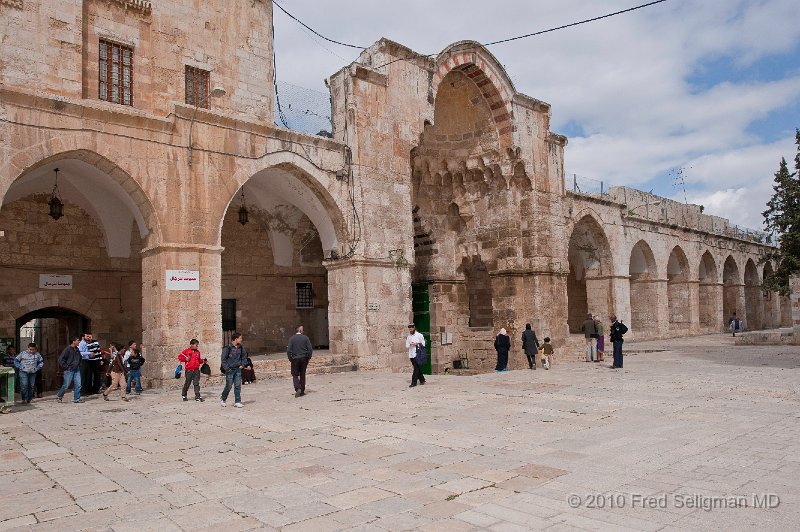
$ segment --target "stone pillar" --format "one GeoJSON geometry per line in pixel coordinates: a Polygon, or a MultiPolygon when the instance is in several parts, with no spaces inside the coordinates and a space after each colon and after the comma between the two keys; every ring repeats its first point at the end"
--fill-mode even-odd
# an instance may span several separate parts
{"type": "Polygon", "coordinates": [[[659,279],[655,281],[655,290],[657,299],[657,303],[656,307],[657,311],[656,321],[653,325],[653,333],[648,336],[661,338],[668,337],[670,333],[668,283],[668,279],[659,279]]]}
{"type": "Polygon", "coordinates": [[[608,316],[602,316],[608,323],[611,313],[615,314],[619,320],[627,324],[631,323],[630,285],[630,280],[629,276],[613,276],[610,281],[612,289],[612,296],[611,311],[608,316]]]}
{"type": "Polygon", "coordinates": [[[142,251],[142,296],[143,356],[147,359],[142,371],[145,379],[156,385],[172,379],[177,362],[177,354],[187,346],[190,339],[195,338],[199,340],[202,353],[208,360],[214,373],[218,373],[222,339],[221,316],[221,247],[168,244],[142,251]],[[167,290],[166,275],[167,270],[186,270],[199,272],[200,290],[167,290]]]}
{"type": "Polygon", "coordinates": [[[700,281],[698,280],[687,281],[688,299],[688,306],[687,310],[688,314],[688,327],[690,335],[696,335],[700,334],[701,327],[700,320],[700,308],[699,304],[700,290],[700,281]]]}
{"type": "Polygon", "coordinates": [[[727,332],[727,324],[726,322],[727,318],[724,314],[724,310],[723,306],[724,302],[724,287],[723,283],[716,283],[713,288],[714,294],[715,324],[714,332],[727,332]]]}
{"type": "Polygon", "coordinates": [[[338,261],[329,261],[324,263],[328,271],[330,349],[333,354],[352,356],[359,369],[390,369],[394,371],[406,370],[408,365],[407,353],[405,349],[406,327],[412,318],[411,307],[411,277],[408,265],[397,266],[394,262],[386,260],[347,259],[338,261]]]}

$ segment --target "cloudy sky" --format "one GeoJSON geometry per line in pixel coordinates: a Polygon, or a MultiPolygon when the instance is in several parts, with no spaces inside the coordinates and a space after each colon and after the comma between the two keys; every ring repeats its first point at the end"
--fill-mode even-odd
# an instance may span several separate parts
{"type": "MultiPolygon", "coordinates": [[[[794,132],[800,125],[800,7],[797,0],[671,0],[612,18],[489,48],[509,73],[518,91],[552,104],[552,130],[570,137],[565,159],[566,172],[616,185],[630,185],[683,201],[684,192],[673,177],[682,169],[688,200],[746,227],[761,228],[763,208],[771,193],[772,178],[782,155],[791,163],[795,155],[794,132]]],[[[642,0],[514,0],[407,0],[400,2],[365,0],[343,0],[321,3],[317,0],[278,0],[283,7],[321,33],[336,40],[366,46],[384,36],[425,54],[438,52],[451,42],[467,39],[487,42],[558,26],[646,3],[642,0]]],[[[358,51],[321,41],[275,8],[275,42],[279,81],[326,92],[323,79],[358,57],[358,51]]]]}

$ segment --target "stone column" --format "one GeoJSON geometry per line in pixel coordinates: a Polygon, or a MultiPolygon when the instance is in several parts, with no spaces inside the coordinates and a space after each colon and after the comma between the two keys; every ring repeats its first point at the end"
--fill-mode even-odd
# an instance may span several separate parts
{"type": "Polygon", "coordinates": [[[177,354],[187,346],[190,339],[197,338],[204,357],[208,358],[213,373],[218,373],[222,339],[221,318],[221,247],[168,244],[144,250],[142,254],[142,297],[143,355],[146,360],[143,370],[143,377],[155,385],[173,379],[173,373],[177,363],[177,354]],[[186,270],[199,272],[200,290],[167,290],[166,275],[167,270],[186,270]]]}
{"type": "Polygon", "coordinates": [[[726,322],[727,318],[724,314],[723,301],[724,303],[724,287],[723,283],[716,283],[713,288],[714,298],[715,325],[714,330],[716,332],[723,332],[727,331],[727,324],[726,322]]]}
{"type": "Polygon", "coordinates": [[[359,369],[389,369],[397,371],[408,369],[408,358],[405,349],[406,327],[411,319],[411,279],[408,265],[398,266],[391,260],[353,259],[324,262],[328,272],[330,351],[336,355],[351,355],[359,369]]]}
{"type": "Polygon", "coordinates": [[[699,335],[701,327],[700,320],[700,308],[699,304],[700,290],[700,280],[694,280],[692,281],[688,281],[688,308],[689,332],[693,335],[699,335]]]}
{"type": "MultiPolygon", "coordinates": [[[[615,314],[619,320],[627,324],[631,323],[630,287],[630,280],[629,276],[614,276],[610,279],[612,291],[611,313],[615,314]]],[[[608,322],[611,314],[603,317],[608,322]]]]}
{"type": "Polygon", "coordinates": [[[653,325],[653,334],[649,336],[661,338],[668,337],[670,333],[668,283],[668,279],[659,279],[655,281],[655,290],[657,299],[657,303],[656,307],[657,311],[656,321],[653,325]]]}

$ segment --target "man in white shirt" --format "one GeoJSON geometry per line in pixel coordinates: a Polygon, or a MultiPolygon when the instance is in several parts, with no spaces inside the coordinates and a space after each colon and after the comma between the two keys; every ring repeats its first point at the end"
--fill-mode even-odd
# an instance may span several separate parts
{"type": "Polygon", "coordinates": [[[416,346],[419,344],[425,346],[426,344],[424,336],[416,330],[415,324],[412,323],[408,325],[409,333],[406,340],[406,344],[410,361],[413,367],[412,381],[409,387],[413,387],[417,386],[417,382],[423,386],[426,382],[421,368],[416,360],[416,346]]]}

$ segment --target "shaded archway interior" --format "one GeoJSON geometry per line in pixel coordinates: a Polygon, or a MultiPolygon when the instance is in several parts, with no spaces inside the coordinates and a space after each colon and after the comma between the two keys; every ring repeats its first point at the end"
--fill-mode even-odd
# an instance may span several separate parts
{"type": "Polygon", "coordinates": [[[222,325],[225,341],[234,330],[244,334],[250,353],[284,353],[287,340],[299,323],[303,325],[315,348],[327,348],[329,341],[328,318],[328,281],[323,259],[339,246],[333,220],[316,194],[290,172],[272,167],[256,174],[243,184],[249,223],[242,225],[239,221],[239,210],[241,206],[241,190],[230,202],[221,227],[222,261],[222,325]]]}
{"type": "Polygon", "coordinates": [[[580,334],[582,325],[589,313],[607,316],[610,308],[612,263],[609,243],[601,227],[593,217],[587,215],[580,219],[571,233],[568,249],[569,270],[567,276],[568,320],[569,333],[580,334]]]}
{"type": "Polygon", "coordinates": [[[689,264],[685,253],[680,246],[675,246],[670,253],[667,266],[667,290],[670,326],[672,330],[689,330],[692,322],[691,318],[689,272],[689,264]]]}
{"type": "Polygon", "coordinates": [[[632,248],[629,265],[630,293],[631,321],[631,329],[636,331],[637,338],[643,337],[656,330],[658,322],[658,271],[654,255],[649,245],[641,239],[632,248]]]}

